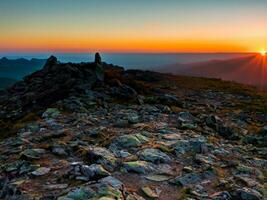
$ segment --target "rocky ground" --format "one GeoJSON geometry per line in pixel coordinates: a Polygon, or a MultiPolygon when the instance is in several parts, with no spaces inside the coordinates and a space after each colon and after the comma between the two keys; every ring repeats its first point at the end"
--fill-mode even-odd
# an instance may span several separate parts
{"type": "Polygon", "coordinates": [[[253,88],[219,80],[175,76],[144,71],[128,70],[101,62],[99,54],[94,63],[59,63],[54,56],[50,58],[43,69],[31,75],[0,94],[0,120],[2,139],[0,146],[0,198],[4,199],[81,200],[117,200],[137,200],[150,199],[169,200],[174,199],[255,200],[267,198],[267,94],[253,88]]]}

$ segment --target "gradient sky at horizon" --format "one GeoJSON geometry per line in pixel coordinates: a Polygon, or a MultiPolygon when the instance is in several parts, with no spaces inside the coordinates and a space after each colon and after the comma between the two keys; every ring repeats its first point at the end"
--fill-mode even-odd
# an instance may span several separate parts
{"type": "Polygon", "coordinates": [[[84,52],[91,51],[114,52],[249,52],[258,51],[267,47],[267,0],[261,0],[190,0],[185,1],[171,0],[137,0],[133,1],[113,0],[9,0],[0,2],[0,52],[19,52],[23,51],[36,52],[52,51],[65,52],[84,52]]]}

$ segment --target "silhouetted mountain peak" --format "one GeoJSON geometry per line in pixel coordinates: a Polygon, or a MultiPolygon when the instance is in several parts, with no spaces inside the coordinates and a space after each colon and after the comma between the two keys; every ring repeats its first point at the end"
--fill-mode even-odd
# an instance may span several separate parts
{"type": "MultiPolygon", "coordinates": [[[[46,61],[46,59],[36,59],[34,58],[30,60],[22,58],[20,59],[9,59],[5,57],[4,57],[0,59],[0,76],[3,77],[7,77],[18,80],[22,79],[24,76],[37,70],[41,69],[44,65],[46,61]]],[[[0,84],[1,86],[1,82],[0,84]]]]}

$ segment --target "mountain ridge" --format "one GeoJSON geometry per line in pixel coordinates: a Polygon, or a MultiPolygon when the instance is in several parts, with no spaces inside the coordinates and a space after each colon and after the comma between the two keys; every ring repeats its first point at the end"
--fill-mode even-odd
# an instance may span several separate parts
{"type": "Polygon", "coordinates": [[[14,79],[19,80],[21,79],[28,74],[40,69],[45,64],[46,60],[47,59],[39,59],[33,58],[29,60],[24,58],[14,59],[9,59],[5,57],[2,57],[0,60],[0,77],[5,77],[14,79]]]}
{"type": "Polygon", "coordinates": [[[194,76],[200,77],[219,78],[226,80],[238,82],[240,83],[254,85],[266,89],[267,87],[267,77],[267,70],[263,69],[267,69],[266,58],[259,55],[253,55],[237,58],[222,60],[213,60],[202,62],[183,64],[178,63],[176,64],[161,67],[156,70],[162,72],[166,72],[176,74],[194,76]]]}

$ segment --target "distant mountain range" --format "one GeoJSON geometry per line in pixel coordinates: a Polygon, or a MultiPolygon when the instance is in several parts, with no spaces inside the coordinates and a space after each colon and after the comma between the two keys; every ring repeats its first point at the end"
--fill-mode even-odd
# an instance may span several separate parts
{"type": "MultiPolygon", "coordinates": [[[[182,63],[178,63],[170,65],[167,65],[156,68],[151,68],[151,70],[167,73],[171,73],[181,75],[194,76],[201,77],[216,78],[233,81],[241,83],[253,85],[258,86],[261,88],[267,89],[267,56],[263,56],[255,54],[250,54],[242,57],[220,60],[212,60],[200,62],[195,62],[183,64],[182,63]]],[[[13,84],[16,80],[20,80],[25,76],[35,71],[41,69],[44,65],[47,59],[34,59],[28,60],[23,58],[12,60],[4,57],[0,59],[0,88],[4,88],[8,86],[13,84]]]]}
{"type": "Polygon", "coordinates": [[[8,58],[4,57],[0,59],[0,77],[6,77],[14,79],[20,79],[22,78],[26,75],[42,68],[46,61],[46,59],[38,59],[32,58],[34,59],[28,60],[23,58],[11,60],[12,59],[6,59],[8,58]]]}
{"type": "Polygon", "coordinates": [[[13,84],[18,80],[22,79],[25,76],[37,70],[42,68],[46,61],[46,59],[34,59],[28,60],[23,58],[12,60],[5,57],[4,57],[0,59],[0,89],[3,89],[13,84]]]}
{"type": "Polygon", "coordinates": [[[161,72],[177,74],[191,76],[203,77],[216,78],[247,84],[258,86],[262,88],[267,88],[267,56],[256,55],[251,55],[243,57],[225,60],[213,60],[202,62],[190,63],[184,64],[178,63],[170,65],[159,67],[157,71],[161,72]]]}

